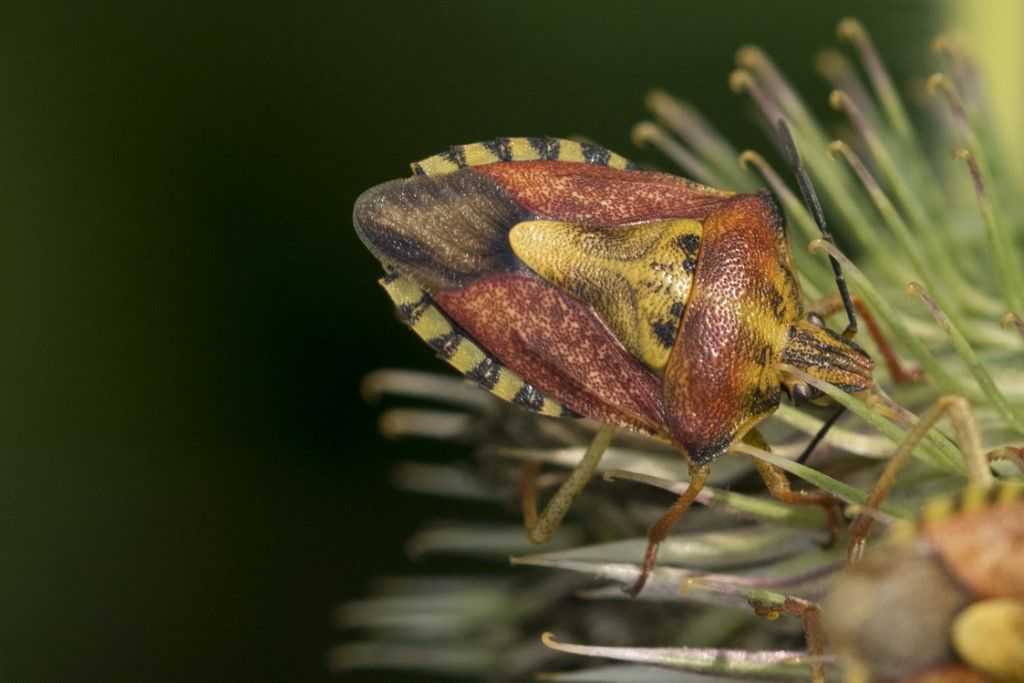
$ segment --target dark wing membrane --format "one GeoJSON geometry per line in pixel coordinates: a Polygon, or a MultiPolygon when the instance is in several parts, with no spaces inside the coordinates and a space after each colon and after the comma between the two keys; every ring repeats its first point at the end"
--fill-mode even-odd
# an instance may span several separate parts
{"type": "Polygon", "coordinates": [[[493,180],[466,169],[440,176],[417,176],[409,179],[392,181],[372,188],[359,197],[354,208],[354,223],[361,240],[376,257],[432,293],[461,286],[485,274],[515,270],[517,262],[508,244],[507,235],[510,228],[530,215],[493,180]]]}

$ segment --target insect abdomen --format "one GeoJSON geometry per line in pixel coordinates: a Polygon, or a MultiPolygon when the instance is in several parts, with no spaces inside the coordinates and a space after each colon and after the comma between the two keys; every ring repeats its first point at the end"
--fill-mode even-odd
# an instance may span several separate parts
{"type": "Polygon", "coordinates": [[[435,350],[436,354],[478,385],[502,399],[544,415],[564,417],[577,417],[575,413],[522,380],[518,375],[494,359],[449,320],[427,293],[410,280],[393,272],[380,281],[394,303],[402,321],[435,350]]]}
{"type": "Polygon", "coordinates": [[[508,137],[480,143],[453,146],[446,151],[411,164],[414,174],[433,176],[447,174],[463,168],[497,163],[529,161],[563,161],[607,166],[611,168],[629,170],[637,168],[634,164],[623,157],[605,148],[593,144],[548,137],[508,137]]]}

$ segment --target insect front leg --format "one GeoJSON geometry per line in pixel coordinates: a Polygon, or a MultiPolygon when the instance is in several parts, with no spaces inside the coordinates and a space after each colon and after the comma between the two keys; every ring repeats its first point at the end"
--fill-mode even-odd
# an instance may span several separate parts
{"type": "Polygon", "coordinates": [[[966,398],[955,395],[947,395],[938,398],[905,435],[875,485],[863,509],[851,526],[851,533],[847,554],[849,559],[856,560],[861,556],[875,513],[892,487],[899,473],[909,459],[914,449],[928,431],[946,412],[950,413],[960,450],[964,457],[968,481],[987,487],[992,485],[993,479],[988,463],[988,459],[983,452],[979,432],[966,398]]]}
{"type": "MultiPolygon", "coordinates": [[[[898,357],[870,310],[859,296],[852,293],[850,297],[853,306],[865,324],[869,334],[874,341],[885,363],[890,375],[897,384],[905,384],[915,381],[921,377],[922,371],[920,367],[914,366],[905,367],[898,357]]],[[[823,319],[843,309],[844,305],[841,297],[837,292],[809,303],[806,310],[807,314],[816,314],[823,319]]]]}
{"type": "MultiPolygon", "coordinates": [[[[784,471],[776,466],[758,458],[754,458],[754,463],[765,484],[772,496],[788,504],[801,505],[818,505],[824,509],[828,517],[828,529],[829,537],[825,545],[829,548],[835,541],[839,524],[839,501],[834,497],[826,493],[818,491],[793,491],[784,471]]],[[[770,451],[770,447],[757,430],[752,430],[743,437],[743,441],[757,448],[770,451]]]]}
{"type": "Polygon", "coordinates": [[[529,462],[525,464],[520,484],[520,489],[525,527],[530,541],[537,544],[546,543],[552,536],[578,496],[594,473],[614,434],[614,426],[605,424],[598,430],[581,460],[571,472],[569,476],[552,496],[538,517],[537,510],[537,499],[536,482],[539,472],[539,466],[535,463],[529,462]]]}
{"type": "Polygon", "coordinates": [[[829,535],[824,545],[829,548],[835,542],[839,525],[839,501],[834,497],[824,492],[806,491],[795,491],[791,489],[789,481],[783,470],[765,461],[754,457],[754,463],[766,486],[773,497],[788,504],[799,505],[816,505],[822,507],[827,515],[827,530],[829,535]]]}

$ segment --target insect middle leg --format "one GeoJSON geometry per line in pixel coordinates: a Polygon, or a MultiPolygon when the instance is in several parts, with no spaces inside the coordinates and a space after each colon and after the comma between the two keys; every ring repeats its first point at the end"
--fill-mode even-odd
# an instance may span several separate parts
{"type": "Polygon", "coordinates": [[[636,597],[642,589],[654,568],[660,543],[665,539],[673,526],[694,501],[704,486],[710,469],[708,465],[695,465],[691,463],[689,468],[690,480],[688,487],[667,512],[656,522],[651,526],[648,532],[648,542],[640,574],[632,586],[624,591],[632,597],[636,597]]]}
{"type": "Polygon", "coordinates": [[[614,434],[615,426],[605,424],[598,430],[581,460],[571,472],[569,476],[552,496],[539,516],[537,512],[537,500],[536,481],[539,474],[539,464],[535,462],[525,462],[520,485],[524,522],[529,540],[538,544],[546,543],[552,536],[578,496],[594,473],[614,434]]]}
{"type": "MultiPolygon", "coordinates": [[[[839,525],[839,501],[831,495],[820,491],[793,491],[784,471],[778,467],[758,458],[754,458],[754,463],[766,486],[774,498],[786,503],[796,505],[814,505],[821,506],[827,514],[829,538],[826,542],[826,547],[831,546],[835,541],[839,525]]],[[[747,443],[763,450],[770,450],[769,446],[762,436],[756,430],[752,430],[742,439],[747,443]]]]}

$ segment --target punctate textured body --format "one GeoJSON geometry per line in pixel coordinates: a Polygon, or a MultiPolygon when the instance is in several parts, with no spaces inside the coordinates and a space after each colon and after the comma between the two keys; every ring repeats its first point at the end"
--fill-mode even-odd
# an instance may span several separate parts
{"type": "MultiPolygon", "coordinates": [[[[620,156],[597,146],[550,138],[505,138],[483,143],[459,146],[413,165],[414,177],[372,187],[357,200],[353,217],[359,237],[386,268],[383,282],[403,321],[460,372],[497,396],[534,411],[551,416],[583,416],[673,442],[688,462],[692,476],[689,490],[651,530],[642,573],[631,592],[636,594],[654,563],[657,546],[703,485],[709,464],[776,410],[783,395],[814,400],[821,396],[783,369],[792,366],[854,393],[872,384],[873,361],[852,341],[827,329],[819,315],[805,315],[782,212],[769,192],[739,194],[711,188],[671,175],[640,170],[620,156]]],[[[825,505],[834,516],[835,500],[826,495],[790,491],[782,473],[759,461],[758,466],[773,494],[787,502],[825,505]]]]}
{"type": "Polygon", "coordinates": [[[787,380],[779,374],[780,361],[806,369],[854,392],[869,385],[873,363],[855,344],[805,320],[782,214],[769,193],[738,194],[712,189],[671,175],[640,171],[608,150],[569,141],[544,138],[503,140],[459,147],[414,165],[417,176],[377,186],[359,198],[354,220],[360,237],[390,273],[384,281],[404,320],[460,371],[503,398],[547,414],[580,414],[630,429],[671,439],[694,464],[709,462],[776,409],[787,380]],[[440,313],[424,323],[421,315],[430,308],[440,313]]]}

